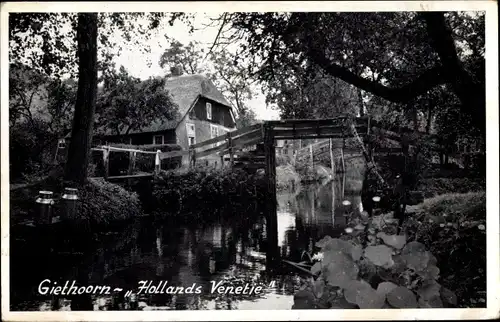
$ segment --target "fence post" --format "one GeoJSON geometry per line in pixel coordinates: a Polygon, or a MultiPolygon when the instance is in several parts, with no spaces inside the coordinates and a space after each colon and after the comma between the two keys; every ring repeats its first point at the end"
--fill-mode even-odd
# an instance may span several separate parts
{"type": "Polygon", "coordinates": [[[312,143],[309,147],[310,153],[311,166],[313,169],[314,165],[313,149],[312,143]]]}
{"type": "Polygon", "coordinates": [[[231,132],[228,132],[227,135],[227,141],[230,157],[230,164],[232,168],[234,164],[233,146],[232,143],[232,137],[231,132]]]}
{"type": "Polygon", "coordinates": [[[345,160],[344,156],[345,140],[345,136],[343,136],[343,145],[341,149],[341,156],[342,168],[342,172],[345,172],[345,160]]]}
{"type": "Polygon", "coordinates": [[[159,174],[159,173],[161,169],[161,163],[160,156],[161,150],[157,150],[155,157],[155,174],[159,174]]]}
{"type": "Polygon", "coordinates": [[[332,175],[334,178],[335,174],[335,163],[333,153],[333,145],[332,138],[330,138],[329,141],[329,148],[331,164],[331,169],[332,175]]]}
{"type": "Polygon", "coordinates": [[[188,162],[189,168],[192,168],[192,164],[193,156],[192,154],[193,150],[191,146],[188,149],[188,162]]]}
{"type": "Polygon", "coordinates": [[[103,155],[104,173],[104,179],[107,180],[109,175],[109,156],[110,152],[109,147],[104,147],[103,151],[103,155]]]}
{"type": "Polygon", "coordinates": [[[135,168],[136,158],[137,152],[133,151],[129,152],[129,165],[128,174],[131,175],[133,174],[135,168]]]}

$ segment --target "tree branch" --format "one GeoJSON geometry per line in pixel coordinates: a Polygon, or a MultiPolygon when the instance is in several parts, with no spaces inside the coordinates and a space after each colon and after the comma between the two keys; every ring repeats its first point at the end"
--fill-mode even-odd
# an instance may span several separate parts
{"type": "Polygon", "coordinates": [[[365,91],[381,97],[389,101],[397,103],[403,103],[408,101],[415,97],[425,93],[429,90],[438,85],[445,83],[446,79],[442,67],[438,66],[430,69],[424,72],[411,83],[398,88],[394,88],[388,87],[376,82],[366,79],[355,74],[348,69],[332,62],[319,51],[314,48],[310,48],[309,53],[311,60],[324,69],[327,73],[344,81],[365,91]]]}
{"type": "Polygon", "coordinates": [[[223,29],[224,28],[226,23],[227,13],[224,13],[222,18],[222,22],[215,39],[214,40],[214,41],[208,52],[204,58],[205,59],[210,55],[213,49],[217,44],[219,38],[223,29]]]}

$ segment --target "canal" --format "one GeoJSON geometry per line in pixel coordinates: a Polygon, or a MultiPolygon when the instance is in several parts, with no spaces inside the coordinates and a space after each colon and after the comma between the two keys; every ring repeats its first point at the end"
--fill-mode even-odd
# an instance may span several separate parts
{"type": "MultiPolygon", "coordinates": [[[[172,220],[160,224],[150,218],[138,218],[123,230],[101,236],[99,248],[81,254],[59,254],[49,258],[42,258],[33,253],[11,257],[11,310],[69,310],[69,298],[38,294],[38,286],[43,279],[50,279],[44,286],[63,285],[85,274],[88,279],[87,285],[104,285],[125,290],[120,295],[92,295],[94,310],[142,309],[147,310],[194,309],[292,309],[293,295],[300,285],[299,270],[286,264],[277,276],[267,276],[265,264],[266,237],[265,220],[257,207],[241,213],[234,213],[234,219],[207,224],[188,223],[179,224],[172,220]],[[168,286],[178,287],[201,286],[199,294],[148,294],[144,292],[124,298],[123,293],[128,290],[137,290],[141,280],[156,286],[161,281],[168,286]],[[214,294],[210,292],[212,283],[223,285],[261,285],[261,294],[214,294]]],[[[337,236],[343,234],[349,215],[343,201],[350,201],[350,211],[362,211],[361,196],[363,173],[348,170],[345,175],[339,174],[330,182],[302,186],[299,192],[286,191],[278,193],[278,244],[282,259],[298,262],[307,258],[306,253],[313,255],[315,242],[326,235],[337,236]]]]}

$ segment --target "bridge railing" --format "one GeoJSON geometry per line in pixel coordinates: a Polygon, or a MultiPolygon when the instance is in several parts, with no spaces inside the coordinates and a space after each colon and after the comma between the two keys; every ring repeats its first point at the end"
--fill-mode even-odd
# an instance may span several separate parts
{"type": "Polygon", "coordinates": [[[135,177],[148,176],[152,175],[154,173],[150,173],[138,175],[134,175],[137,153],[155,155],[155,165],[154,172],[159,172],[160,168],[160,160],[159,156],[162,150],[152,151],[148,151],[132,148],[128,148],[118,147],[107,145],[101,145],[91,148],[92,151],[102,151],[103,163],[104,168],[104,172],[103,176],[105,180],[112,179],[123,179],[135,177]],[[109,161],[111,152],[129,153],[129,166],[127,171],[127,175],[121,176],[109,176],[109,161]]]}
{"type": "Polygon", "coordinates": [[[190,164],[195,164],[197,159],[212,155],[215,155],[222,158],[226,155],[229,154],[231,158],[237,150],[260,143],[263,139],[262,124],[257,124],[240,129],[212,138],[208,140],[191,145],[188,150],[168,152],[163,152],[159,154],[160,159],[165,159],[180,156],[189,156],[190,164]]]}

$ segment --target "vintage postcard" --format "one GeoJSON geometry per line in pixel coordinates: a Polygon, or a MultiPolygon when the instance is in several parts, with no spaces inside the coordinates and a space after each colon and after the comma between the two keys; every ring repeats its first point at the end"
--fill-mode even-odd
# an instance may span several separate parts
{"type": "Polygon", "coordinates": [[[300,2],[207,1],[201,2],[6,2],[1,4],[1,67],[2,321],[312,320],[492,319],[500,316],[498,161],[498,18],[496,1],[308,1],[300,2]]]}

